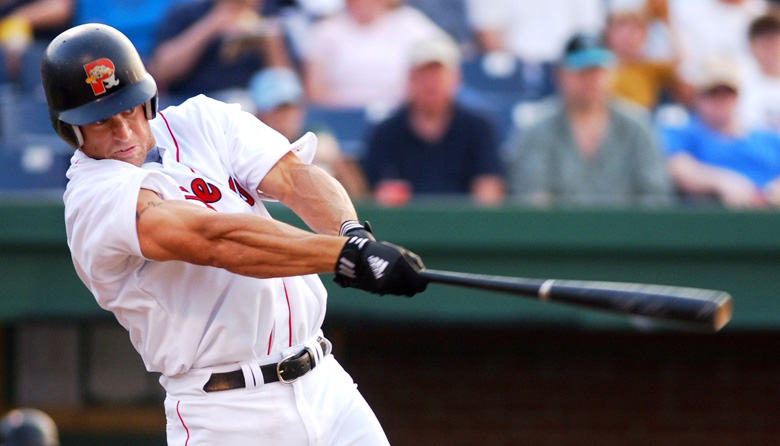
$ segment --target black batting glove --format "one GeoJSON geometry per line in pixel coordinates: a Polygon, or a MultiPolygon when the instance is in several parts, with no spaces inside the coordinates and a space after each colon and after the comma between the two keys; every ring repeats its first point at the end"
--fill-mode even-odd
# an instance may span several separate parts
{"type": "Polygon", "coordinates": [[[412,296],[426,289],[428,281],[419,275],[419,271],[424,268],[422,262],[418,256],[398,246],[382,242],[375,242],[363,237],[351,236],[344,245],[340,254],[336,265],[334,282],[343,287],[349,287],[361,289],[376,294],[390,294],[412,296]]]}
{"type": "Polygon", "coordinates": [[[340,236],[357,236],[363,238],[367,238],[372,241],[376,240],[372,233],[373,232],[371,226],[368,221],[361,223],[355,220],[350,220],[343,222],[340,228],[339,233],[340,236]]]}

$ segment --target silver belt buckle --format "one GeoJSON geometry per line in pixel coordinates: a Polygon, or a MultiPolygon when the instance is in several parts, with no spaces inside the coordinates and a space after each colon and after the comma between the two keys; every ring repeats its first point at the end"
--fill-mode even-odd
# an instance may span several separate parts
{"type": "MultiPolygon", "coordinates": [[[[277,363],[276,369],[277,377],[279,378],[279,382],[286,384],[292,384],[304,376],[308,371],[299,377],[289,380],[284,379],[282,375],[284,370],[281,370],[282,364],[289,360],[301,355],[305,352],[309,352],[310,363],[310,367],[309,371],[313,370],[317,363],[317,355],[315,350],[305,345],[303,351],[289,355],[277,363]]],[[[327,346],[327,351],[323,351],[323,357],[329,354],[332,349],[332,344],[326,338],[322,337],[323,338],[318,338],[317,343],[321,339],[325,341],[327,346]]]]}
{"type": "Polygon", "coordinates": [[[281,369],[282,364],[291,359],[296,357],[299,353],[295,353],[287,356],[277,363],[276,370],[277,375],[279,379],[279,382],[286,384],[291,384],[295,382],[302,377],[298,377],[290,380],[287,380],[282,376],[283,372],[281,369]]]}

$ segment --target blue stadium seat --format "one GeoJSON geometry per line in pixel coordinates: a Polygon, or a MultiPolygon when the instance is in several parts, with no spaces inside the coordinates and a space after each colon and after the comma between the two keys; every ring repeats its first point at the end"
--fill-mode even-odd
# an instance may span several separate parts
{"type": "Polygon", "coordinates": [[[19,150],[30,145],[44,145],[67,152],[69,148],[65,142],[61,140],[52,127],[50,122],[47,105],[44,98],[39,94],[20,92],[10,86],[6,85],[0,91],[0,140],[6,147],[15,148],[19,150]]]}
{"type": "Polygon", "coordinates": [[[463,81],[458,97],[461,103],[484,113],[494,121],[501,143],[505,141],[512,135],[515,128],[514,111],[524,103],[535,102],[551,97],[555,93],[552,64],[537,64],[525,63],[507,54],[494,53],[464,60],[461,66],[463,81]]]}
{"type": "Polygon", "coordinates": [[[23,91],[29,93],[43,94],[43,90],[40,71],[41,69],[41,60],[49,41],[35,41],[30,47],[26,49],[22,56],[21,65],[21,71],[19,77],[19,83],[23,91]]]}
{"type": "Polygon", "coordinates": [[[554,93],[553,68],[551,64],[525,63],[507,54],[492,53],[464,60],[461,65],[464,88],[487,94],[494,94],[504,96],[515,102],[519,101],[538,100],[554,93]]]}
{"type": "Polygon", "coordinates": [[[309,130],[323,129],[333,134],[339,143],[344,154],[357,159],[362,155],[368,130],[372,123],[364,108],[336,108],[308,105],[306,109],[305,127],[309,130]]]}
{"type": "Polygon", "coordinates": [[[21,150],[11,150],[7,148],[0,148],[0,191],[17,191],[48,190],[54,189],[63,190],[67,183],[66,172],[70,163],[69,160],[72,155],[65,152],[56,151],[44,146],[31,146],[21,150]]]}

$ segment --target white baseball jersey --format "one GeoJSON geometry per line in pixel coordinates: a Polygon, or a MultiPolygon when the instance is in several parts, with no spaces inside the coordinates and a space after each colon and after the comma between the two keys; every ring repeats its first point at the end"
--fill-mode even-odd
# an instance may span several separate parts
{"type": "Polygon", "coordinates": [[[134,346],[141,355],[148,370],[172,376],[196,369],[221,365],[267,356],[310,339],[318,333],[325,314],[326,292],[317,275],[268,279],[248,278],[214,267],[200,266],[178,261],[157,262],[146,259],[141,253],[135,225],[138,194],[141,188],[150,189],[166,200],[187,200],[220,212],[249,213],[270,217],[255,189],[267,173],[284,154],[293,149],[306,162],[311,162],[317,141],[310,134],[299,144],[291,144],[281,135],[238,107],[200,96],[160,112],[150,123],[163,163],[147,162],[141,167],[114,160],[94,160],[77,150],[67,174],[70,181],[64,196],[67,237],[77,273],[93,294],[101,307],[112,312],[129,333],[134,346]]]}

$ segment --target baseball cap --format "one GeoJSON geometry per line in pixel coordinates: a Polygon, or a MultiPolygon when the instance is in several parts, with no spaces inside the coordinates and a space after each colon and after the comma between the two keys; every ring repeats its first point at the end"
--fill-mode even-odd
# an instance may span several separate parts
{"type": "Polygon", "coordinates": [[[703,61],[692,82],[697,91],[702,92],[710,91],[718,87],[728,87],[736,92],[739,91],[739,86],[741,79],[738,62],[726,56],[713,56],[703,61]]]}
{"type": "Polygon", "coordinates": [[[445,35],[439,35],[419,40],[411,46],[408,55],[409,67],[413,69],[432,63],[437,63],[447,67],[455,68],[459,66],[460,62],[460,52],[458,46],[453,39],[445,35]]]}
{"type": "Polygon", "coordinates": [[[614,54],[606,48],[599,37],[593,35],[578,33],[573,36],[566,44],[562,60],[561,65],[567,69],[575,71],[583,70],[589,68],[605,68],[611,66],[614,61],[614,54]]]}
{"type": "Polygon", "coordinates": [[[303,91],[300,80],[295,72],[287,68],[276,67],[264,69],[257,73],[250,79],[249,88],[250,96],[257,110],[262,112],[266,112],[284,104],[292,104],[300,101],[303,97],[303,91]]]}

